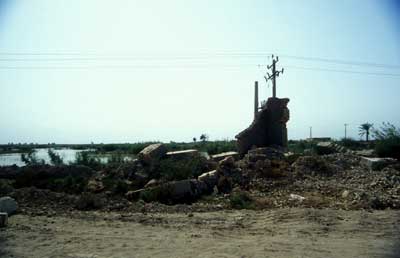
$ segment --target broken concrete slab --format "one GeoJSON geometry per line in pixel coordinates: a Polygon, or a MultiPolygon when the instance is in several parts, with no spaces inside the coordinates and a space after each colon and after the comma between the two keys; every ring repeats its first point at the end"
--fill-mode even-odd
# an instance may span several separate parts
{"type": "Polygon", "coordinates": [[[217,170],[214,170],[204,173],[198,177],[198,180],[206,183],[208,186],[213,188],[217,183],[218,179],[218,172],[217,170]]]}
{"type": "Polygon", "coordinates": [[[189,149],[187,150],[175,151],[167,152],[166,155],[167,158],[171,158],[179,160],[180,159],[190,158],[195,156],[199,155],[199,154],[198,150],[193,149],[189,149]]]}
{"type": "Polygon", "coordinates": [[[328,141],[324,141],[322,142],[318,142],[315,147],[317,154],[321,155],[325,155],[330,154],[338,152],[337,151],[334,147],[332,142],[328,141]]]}
{"type": "Polygon", "coordinates": [[[232,151],[228,152],[226,152],[213,155],[212,154],[212,159],[215,161],[219,161],[225,159],[225,158],[230,156],[234,158],[236,160],[238,160],[239,156],[238,152],[232,151]]]}
{"type": "Polygon", "coordinates": [[[1,197],[0,200],[0,212],[5,212],[9,215],[11,215],[15,213],[18,208],[18,204],[17,203],[13,198],[7,196],[5,197],[1,197]]]}
{"type": "Polygon", "coordinates": [[[143,149],[138,155],[138,159],[142,162],[149,165],[152,164],[157,161],[164,156],[167,152],[167,150],[164,144],[160,143],[156,144],[152,144],[143,149]]]}
{"type": "Polygon", "coordinates": [[[365,157],[361,157],[360,164],[370,169],[371,170],[381,170],[389,165],[396,163],[396,159],[390,158],[375,158],[365,157]]]}

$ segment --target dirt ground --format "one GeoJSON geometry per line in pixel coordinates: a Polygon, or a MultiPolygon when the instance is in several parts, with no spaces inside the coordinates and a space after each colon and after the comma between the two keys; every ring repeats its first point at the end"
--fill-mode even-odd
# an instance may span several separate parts
{"type": "Polygon", "coordinates": [[[0,230],[0,256],[21,258],[34,257],[102,258],[109,257],[121,258],[130,257],[299,257],[400,257],[400,211],[388,210],[371,212],[364,210],[350,211],[327,209],[293,208],[285,208],[262,211],[239,210],[196,213],[133,213],[77,212],[68,217],[60,216],[30,216],[22,213],[11,217],[9,226],[0,230]]]}

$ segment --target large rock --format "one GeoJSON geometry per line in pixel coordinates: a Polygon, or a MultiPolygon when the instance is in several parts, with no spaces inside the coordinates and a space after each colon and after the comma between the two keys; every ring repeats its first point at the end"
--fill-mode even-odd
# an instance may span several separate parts
{"type": "Polygon", "coordinates": [[[13,198],[7,196],[5,197],[1,197],[0,200],[0,212],[5,212],[9,215],[14,214],[18,208],[18,204],[17,203],[13,198]]]}
{"type": "Polygon", "coordinates": [[[215,161],[219,161],[231,156],[232,157],[236,160],[240,157],[239,156],[238,152],[232,151],[228,152],[226,152],[213,155],[212,154],[212,159],[215,161]]]}
{"type": "Polygon", "coordinates": [[[148,165],[150,165],[157,161],[164,156],[167,152],[167,150],[164,144],[160,143],[156,144],[152,144],[143,149],[138,155],[138,159],[142,162],[148,165]]]}
{"type": "Polygon", "coordinates": [[[370,169],[371,170],[381,170],[386,167],[392,164],[396,163],[396,160],[392,158],[377,158],[361,157],[360,164],[370,169]]]}
{"type": "Polygon", "coordinates": [[[259,147],[263,147],[277,145],[286,148],[287,146],[287,132],[286,123],[289,119],[289,110],[287,106],[289,99],[285,98],[269,98],[266,103],[258,113],[252,123],[248,128],[236,135],[239,154],[242,156],[254,146],[259,147]]]}

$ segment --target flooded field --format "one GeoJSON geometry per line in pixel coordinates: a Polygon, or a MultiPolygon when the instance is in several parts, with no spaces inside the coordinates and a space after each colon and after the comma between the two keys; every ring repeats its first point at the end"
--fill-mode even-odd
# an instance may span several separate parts
{"type": "MultiPolygon", "coordinates": [[[[25,164],[21,159],[21,154],[23,153],[11,153],[7,154],[0,154],[0,166],[12,166],[10,165],[24,166],[25,164]]],[[[62,148],[60,149],[51,149],[54,150],[63,159],[64,163],[69,163],[75,161],[76,155],[79,152],[85,151],[89,151],[91,149],[83,150],[79,150],[66,148],[62,148]]],[[[35,149],[35,153],[36,157],[40,160],[44,160],[46,164],[50,164],[50,156],[49,158],[48,152],[49,148],[37,148],[39,149],[35,149]]]]}

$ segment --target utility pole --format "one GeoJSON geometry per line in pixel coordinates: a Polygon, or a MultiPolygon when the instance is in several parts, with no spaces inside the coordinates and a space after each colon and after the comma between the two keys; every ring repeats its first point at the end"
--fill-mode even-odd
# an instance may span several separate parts
{"type": "Polygon", "coordinates": [[[345,130],[345,134],[344,139],[347,139],[347,128],[348,124],[346,123],[344,124],[345,130]]]}
{"type": "Polygon", "coordinates": [[[309,137],[311,142],[312,140],[312,126],[310,126],[310,136],[309,137]]]}
{"type": "Polygon", "coordinates": [[[254,95],[255,93],[254,100],[254,118],[255,120],[258,114],[259,106],[258,91],[258,81],[255,81],[255,88],[254,95]]]}
{"type": "Polygon", "coordinates": [[[279,61],[279,57],[277,55],[275,59],[273,54],[272,56],[272,65],[268,65],[267,68],[269,71],[270,69],[272,70],[272,74],[269,74],[269,72],[267,72],[267,76],[264,76],[264,77],[267,83],[269,81],[267,80],[272,80],[273,88],[273,98],[276,98],[276,77],[279,77],[279,74],[284,72],[284,71],[283,67],[282,70],[278,71],[276,69],[276,63],[279,61]]]}

